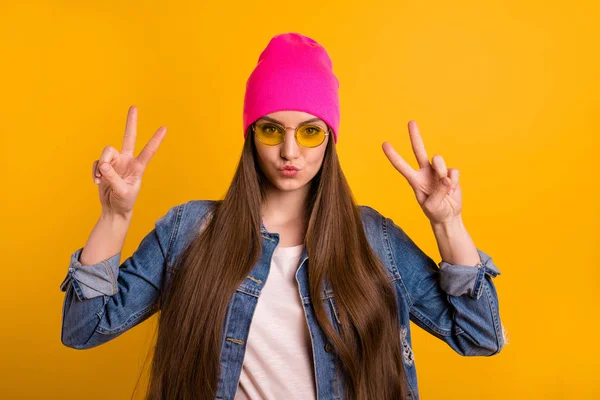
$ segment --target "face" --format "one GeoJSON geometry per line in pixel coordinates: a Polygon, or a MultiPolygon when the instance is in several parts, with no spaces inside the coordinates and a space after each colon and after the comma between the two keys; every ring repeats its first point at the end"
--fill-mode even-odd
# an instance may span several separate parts
{"type": "MultiPolygon", "coordinates": [[[[263,143],[253,135],[258,157],[258,162],[263,172],[275,188],[284,191],[292,191],[306,186],[320,170],[329,138],[328,135],[319,146],[311,148],[303,147],[296,142],[294,129],[286,129],[285,138],[282,143],[270,146],[263,143]],[[285,166],[294,166],[299,169],[295,175],[283,173],[281,169],[285,166]]],[[[264,122],[276,122],[285,127],[296,127],[309,120],[317,119],[309,124],[318,125],[328,133],[327,123],[308,113],[297,111],[279,111],[265,115],[271,120],[263,118],[256,121],[257,125],[264,122]]]]}

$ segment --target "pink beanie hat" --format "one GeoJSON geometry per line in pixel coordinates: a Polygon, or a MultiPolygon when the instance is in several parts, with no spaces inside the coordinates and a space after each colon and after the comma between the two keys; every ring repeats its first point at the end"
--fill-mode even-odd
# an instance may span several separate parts
{"type": "Polygon", "coordinates": [[[284,33],[272,37],[268,45],[261,53],[256,66],[247,81],[244,102],[243,118],[244,138],[250,125],[264,115],[277,111],[288,110],[300,111],[309,113],[321,119],[333,130],[335,144],[337,141],[340,119],[339,95],[338,97],[339,82],[332,70],[332,62],[324,47],[309,37],[296,33],[284,33]]]}

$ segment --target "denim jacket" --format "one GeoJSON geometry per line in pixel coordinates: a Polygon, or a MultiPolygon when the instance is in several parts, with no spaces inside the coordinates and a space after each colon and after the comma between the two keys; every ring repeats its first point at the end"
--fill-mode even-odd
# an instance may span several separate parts
{"type": "MultiPolygon", "coordinates": [[[[505,343],[499,312],[498,296],[492,278],[501,273],[487,254],[477,248],[481,261],[477,267],[440,262],[439,266],[418,247],[400,227],[371,207],[359,206],[363,225],[371,247],[384,266],[395,291],[399,313],[400,337],[410,399],[419,399],[415,361],[412,349],[410,321],[446,343],[456,352],[465,356],[489,356],[498,353],[505,343]]],[[[196,223],[207,216],[215,200],[192,200],[172,208],[155,223],[154,229],[145,236],[133,254],[120,265],[121,252],[94,265],[84,266],[78,261],[83,247],[72,253],[67,275],[59,287],[65,294],[63,306],[61,341],[64,345],[76,349],[88,349],[110,341],[142,322],[158,311],[158,295],[163,284],[168,284],[174,273],[174,261],[187,244],[199,234],[196,223]]],[[[261,222],[263,251],[259,260],[229,300],[222,331],[217,399],[233,400],[238,385],[251,321],[261,290],[267,279],[272,255],[280,240],[279,234],[267,231],[261,222]]],[[[305,247],[296,274],[298,288],[311,338],[314,368],[318,400],[342,399],[344,388],[341,372],[336,368],[336,354],[317,322],[309,292],[308,269],[309,258],[305,247]]],[[[339,330],[339,316],[333,291],[325,281],[319,301],[323,302],[334,327],[339,330]]]]}

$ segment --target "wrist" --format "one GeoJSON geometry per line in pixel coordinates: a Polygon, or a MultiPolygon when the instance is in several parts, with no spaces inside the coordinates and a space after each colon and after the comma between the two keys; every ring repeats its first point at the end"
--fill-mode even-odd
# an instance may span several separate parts
{"type": "Polygon", "coordinates": [[[440,223],[432,224],[432,226],[436,239],[442,260],[450,264],[457,264],[475,266],[481,261],[476,248],[472,240],[463,223],[462,217],[460,215],[450,220],[440,223]]]}
{"type": "Polygon", "coordinates": [[[110,211],[102,210],[101,216],[100,218],[101,220],[109,222],[113,224],[129,224],[132,218],[132,211],[124,213],[118,213],[110,211]]]}
{"type": "Polygon", "coordinates": [[[451,237],[455,236],[459,234],[463,234],[466,230],[465,226],[463,222],[462,215],[459,215],[449,220],[443,221],[444,222],[431,223],[432,228],[436,234],[441,234],[446,237],[451,237]]]}

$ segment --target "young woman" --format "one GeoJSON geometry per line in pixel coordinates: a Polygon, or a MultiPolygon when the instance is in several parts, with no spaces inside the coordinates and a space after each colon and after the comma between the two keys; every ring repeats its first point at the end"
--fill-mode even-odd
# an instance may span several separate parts
{"type": "Polygon", "coordinates": [[[138,109],[130,107],[122,151],[107,147],[93,166],[93,176],[99,188],[103,214],[85,246],[74,252],[61,290],[65,292],[61,338],[63,345],[82,350],[108,342],[160,311],[147,399],[419,399],[417,377],[411,343],[410,320],[465,356],[498,354],[505,342],[493,278],[500,273],[488,255],[474,246],[461,221],[461,189],[456,168],[447,169],[441,157],[434,157],[430,163],[415,122],[409,122],[410,137],[420,169],[415,171],[386,143],[382,144],[386,156],[414,189],[417,200],[430,221],[442,256],[439,266],[416,245],[399,226],[370,207],[356,205],[337,158],[336,145],[339,134],[339,85],[326,50],[312,39],[294,32],[274,36],[262,53],[246,85],[243,126],[245,140],[242,155],[231,185],[223,200],[192,200],[169,209],[132,255],[120,265],[121,250],[145,168],[166,134],[162,126],[137,157],[133,157],[138,109]]]}

